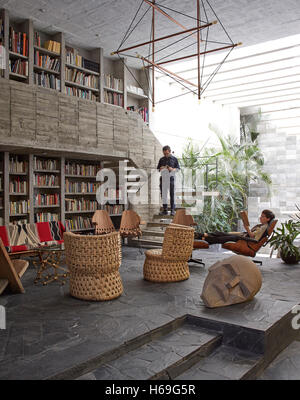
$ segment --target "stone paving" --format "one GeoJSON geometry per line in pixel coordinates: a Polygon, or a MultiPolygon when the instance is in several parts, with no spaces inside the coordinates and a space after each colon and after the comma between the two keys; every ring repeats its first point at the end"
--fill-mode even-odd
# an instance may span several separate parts
{"type": "MultiPolygon", "coordinates": [[[[261,258],[263,265],[261,269],[263,277],[263,287],[254,300],[248,303],[213,310],[205,308],[200,298],[203,283],[207,274],[207,268],[218,260],[233,255],[203,251],[195,251],[193,257],[202,257],[206,265],[204,269],[200,266],[190,266],[191,278],[183,282],[164,284],[155,284],[143,280],[143,269],[144,255],[136,248],[123,247],[123,259],[120,271],[124,286],[124,293],[116,300],[105,302],[88,302],[73,298],[69,294],[68,284],[62,287],[55,283],[46,286],[34,285],[35,270],[31,266],[22,279],[26,293],[18,295],[7,294],[0,296],[0,305],[6,306],[7,320],[7,329],[0,331],[0,379],[48,379],[94,357],[104,355],[138,337],[187,314],[227,324],[242,329],[251,329],[255,332],[267,332],[289,313],[294,305],[300,303],[300,265],[290,266],[283,264],[280,259],[261,258]]],[[[240,344],[238,336],[223,345],[240,344]]],[[[299,348],[293,349],[296,359],[299,348]]],[[[280,334],[277,340],[281,340],[280,334]]]]}

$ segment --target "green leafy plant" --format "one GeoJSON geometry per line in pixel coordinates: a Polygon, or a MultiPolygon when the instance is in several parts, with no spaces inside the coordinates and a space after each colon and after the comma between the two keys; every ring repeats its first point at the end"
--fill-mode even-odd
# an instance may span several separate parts
{"type": "Polygon", "coordinates": [[[300,222],[291,220],[282,223],[281,227],[276,230],[273,235],[269,242],[272,247],[276,250],[279,250],[281,258],[285,263],[290,264],[297,264],[300,260],[300,249],[294,245],[294,241],[300,233],[300,222]]]}

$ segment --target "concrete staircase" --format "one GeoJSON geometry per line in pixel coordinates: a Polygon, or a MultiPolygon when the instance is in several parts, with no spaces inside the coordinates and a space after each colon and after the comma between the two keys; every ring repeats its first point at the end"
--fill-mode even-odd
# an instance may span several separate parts
{"type": "Polygon", "coordinates": [[[255,378],[257,370],[262,362],[262,355],[248,351],[235,348],[224,344],[222,332],[202,327],[192,321],[179,319],[157,329],[148,334],[141,339],[132,342],[130,348],[115,353],[110,359],[95,361],[78,368],[74,375],[69,374],[68,379],[85,380],[192,380],[226,380],[230,379],[237,380],[255,378]]]}

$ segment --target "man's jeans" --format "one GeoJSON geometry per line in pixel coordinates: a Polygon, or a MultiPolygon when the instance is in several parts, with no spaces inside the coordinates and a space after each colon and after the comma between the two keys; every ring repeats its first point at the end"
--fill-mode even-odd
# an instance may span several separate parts
{"type": "Polygon", "coordinates": [[[170,200],[171,210],[175,210],[175,192],[174,194],[175,188],[175,171],[170,172],[167,170],[163,170],[161,171],[160,184],[160,191],[162,199],[162,201],[164,209],[167,209],[168,201],[168,191],[170,194],[170,200]]]}

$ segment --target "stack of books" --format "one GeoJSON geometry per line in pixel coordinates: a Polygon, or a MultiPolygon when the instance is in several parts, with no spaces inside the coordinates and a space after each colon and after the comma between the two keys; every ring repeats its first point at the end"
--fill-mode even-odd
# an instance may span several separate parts
{"type": "Polygon", "coordinates": [[[61,48],[61,44],[58,42],[50,40],[49,40],[44,43],[44,47],[45,49],[50,51],[53,52],[60,54],[61,48]]]}

